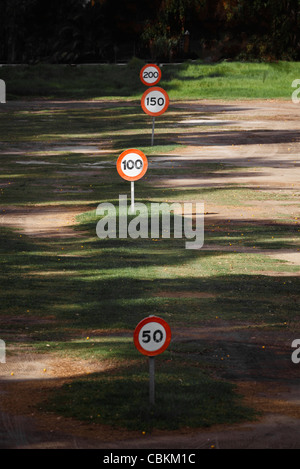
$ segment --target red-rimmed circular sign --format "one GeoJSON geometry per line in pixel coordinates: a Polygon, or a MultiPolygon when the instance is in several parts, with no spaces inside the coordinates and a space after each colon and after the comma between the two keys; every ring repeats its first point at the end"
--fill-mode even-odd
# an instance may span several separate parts
{"type": "Polygon", "coordinates": [[[136,327],[134,334],[134,343],[139,352],[145,355],[150,356],[155,356],[165,351],[169,345],[171,340],[171,329],[166,321],[156,316],[149,316],[141,321],[136,327]]]}
{"type": "Polygon", "coordinates": [[[154,64],[147,64],[141,69],[140,74],[140,78],[143,84],[147,86],[153,86],[157,84],[160,81],[161,77],[161,72],[160,68],[156,65],[154,64]]]}
{"type": "Polygon", "coordinates": [[[155,117],[160,115],[164,113],[167,109],[169,105],[169,97],[166,91],[159,87],[152,87],[145,91],[141,99],[141,104],[143,111],[147,114],[155,117]]]}
{"type": "Polygon", "coordinates": [[[121,153],[117,161],[117,170],[120,176],[124,179],[128,181],[135,181],[143,177],[147,170],[148,166],[148,162],[147,158],[143,152],[139,150],[135,149],[128,149],[121,153]]]}

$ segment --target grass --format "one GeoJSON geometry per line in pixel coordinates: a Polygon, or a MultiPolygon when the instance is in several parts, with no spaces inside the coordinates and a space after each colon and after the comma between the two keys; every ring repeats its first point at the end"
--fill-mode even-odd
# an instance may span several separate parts
{"type": "Polygon", "coordinates": [[[130,369],[125,376],[117,372],[112,376],[106,373],[94,376],[92,380],[81,379],[65,385],[47,406],[48,411],[55,410],[68,417],[78,418],[82,421],[97,423],[126,428],[130,430],[150,432],[155,428],[165,430],[176,429],[184,427],[208,427],[213,424],[232,423],[255,417],[241,403],[241,399],[235,392],[234,386],[229,383],[213,380],[196,367],[189,367],[188,372],[177,362],[176,366],[169,365],[159,366],[155,382],[156,389],[155,406],[149,405],[148,389],[149,385],[149,377],[144,367],[130,369]]]}
{"type": "MultiPolygon", "coordinates": [[[[265,98],[280,98],[291,99],[291,95],[294,90],[291,86],[294,79],[299,76],[300,65],[296,62],[257,63],[235,62],[224,62],[212,64],[205,64],[200,61],[183,63],[178,65],[168,64],[162,66],[162,79],[159,85],[165,89],[173,100],[215,98],[220,99],[265,98]]],[[[34,66],[6,67],[1,67],[1,79],[6,81],[8,99],[30,98],[35,97],[72,99],[139,99],[146,87],[140,82],[139,72],[144,64],[142,61],[134,59],[126,65],[103,65],[87,66],[52,65],[42,64],[34,66]]]]}
{"type": "MultiPolygon", "coordinates": [[[[0,137],[2,142],[0,188],[1,214],[11,213],[14,207],[36,209],[46,207],[82,207],[82,214],[77,217],[76,238],[28,237],[19,231],[2,227],[0,231],[1,335],[8,345],[26,345],[32,352],[53,353],[59,356],[93,360],[112,365],[109,371],[71,380],[57,389],[43,408],[81,420],[148,431],[154,428],[168,429],[238,422],[255,418],[253,410],[245,406],[235,387],[228,380],[218,378],[231,363],[224,351],[221,360],[213,345],[203,340],[175,341],[163,355],[157,358],[157,404],[154,410],[148,407],[147,360],[135,349],[132,340],[133,329],[143,317],[153,313],[166,319],[172,327],[204,327],[209,322],[237,324],[242,328],[297,329],[299,286],[298,268],[264,256],[257,249],[296,248],[299,244],[299,225],[295,217],[274,213],[274,222],[268,225],[257,223],[257,219],[219,221],[210,215],[205,226],[205,243],[211,250],[186,250],[182,239],[98,239],[96,235],[96,206],[103,201],[117,202],[119,194],[129,194],[129,184],[121,180],[115,170],[116,157],[129,145],[140,148],[149,156],[149,170],[142,183],[136,183],[136,200],[148,204],[157,201],[202,201],[246,209],[251,201],[289,201],[295,192],[277,193],[233,184],[220,187],[176,188],[157,187],[152,177],[163,176],[166,170],[159,160],[179,146],[176,135],[187,130],[178,126],[178,121],[190,116],[189,112],[175,107],[157,122],[157,145],[150,147],[151,121],[144,115],[131,92],[132,102],[119,101],[112,107],[91,108],[87,105],[68,109],[45,102],[30,109],[16,106],[1,114],[0,137]],[[230,252],[215,249],[215,244],[222,247],[233,246],[230,252]],[[100,146],[102,153],[94,153],[93,144],[100,146]],[[263,274],[271,270],[279,273],[271,277],[263,274]],[[79,150],[89,145],[93,147],[86,153],[79,150]],[[283,271],[291,274],[287,279],[280,276],[283,271]],[[196,292],[207,296],[195,297],[189,294],[196,292]],[[239,252],[238,248],[248,248],[249,252],[239,252]]],[[[281,84],[297,70],[296,65],[228,64],[210,66],[195,64],[163,67],[163,74],[173,96],[177,94],[176,81],[180,76],[182,96],[193,96],[201,73],[206,76],[201,82],[215,79],[215,92],[220,74],[228,79],[228,90],[243,72],[245,84],[252,68],[252,80],[268,84],[268,74],[262,82],[260,72],[278,73],[281,84]]],[[[99,83],[90,88],[82,80],[95,80],[82,68],[80,78],[82,88],[75,88],[73,81],[80,69],[53,67],[45,86],[45,97],[86,97],[98,98],[99,83]],[[60,92],[51,87],[58,77],[61,72],[60,92]]],[[[215,163],[192,166],[195,177],[202,174],[222,178],[223,173],[238,174],[246,168],[215,163]]],[[[31,72],[33,92],[37,89],[34,80],[45,80],[47,66],[39,66],[39,77],[33,69],[15,70],[15,88],[8,86],[15,97],[21,97],[19,86],[22,80],[26,83],[31,72]]],[[[177,165],[168,169],[169,177],[189,173],[190,168],[177,165]]],[[[13,85],[12,70],[1,68],[13,85]]],[[[107,66],[117,81],[116,67],[107,66]]],[[[202,113],[194,112],[193,117],[203,117],[202,113]]]]}

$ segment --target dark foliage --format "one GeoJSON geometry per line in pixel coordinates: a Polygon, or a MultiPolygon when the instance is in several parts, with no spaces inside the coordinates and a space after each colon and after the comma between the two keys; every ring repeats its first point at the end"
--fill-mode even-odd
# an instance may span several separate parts
{"type": "Polygon", "coordinates": [[[172,61],[189,58],[199,58],[213,61],[223,59],[268,60],[299,60],[300,56],[299,20],[300,14],[300,0],[212,0],[136,0],[70,0],[45,2],[44,0],[0,0],[0,62],[5,63],[25,63],[48,62],[53,63],[104,62],[127,61],[134,56],[144,59],[172,61]]]}

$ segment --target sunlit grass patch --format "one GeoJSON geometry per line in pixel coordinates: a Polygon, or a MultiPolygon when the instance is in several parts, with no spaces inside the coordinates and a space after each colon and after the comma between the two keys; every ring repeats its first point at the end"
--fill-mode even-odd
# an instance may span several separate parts
{"type": "MultiPolygon", "coordinates": [[[[299,72],[299,64],[295,62],[259,63],[235,62],[223,62],[211,64],[206,64],[200,61],[188,61],[181,64],[167,64],[162,67],[162,79],[159,85],[166,89],[172,99],[192,99],[215,98],[221,99],[244,98],[291,98],[291,84],[299,72]]],[[[121,98],[134,99],[139,99],[144,91],[144,87],[140,81],[139,74],[142,63],[138,61],[133,68],[130,64],[121,67],[113,64],[107,65],[83,66],[72,67],[61,65],[40,64],[35,66],[1,67],[1,77],[6,81],[8,99],[24,97],[63,98],[120,100],[121,98]]]]}

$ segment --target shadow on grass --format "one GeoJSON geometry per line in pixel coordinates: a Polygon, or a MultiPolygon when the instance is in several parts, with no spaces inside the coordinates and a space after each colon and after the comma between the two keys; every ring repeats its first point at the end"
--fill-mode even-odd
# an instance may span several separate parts
{"type": "Polygon", "coordinates": [[[240,398],[235,392],[235,386],[226,382],[213,380],[196,367],[189,368],[176,362],[176,367],[165,362],[158,365],[156,375],[156,393],[154,406],[149,405],[148,384],[149,378],[142,367],[132,366],[126,368],[126,376],[117,373],[113,375],[106,373],[94,374],[92,378],[73,381],[71,385],[65,384],[53,394],[50,401],[45,405],[48,410],[83,421],[99,423],[137,431],[150,431],[154,429],[172,430],[184,427],[208,427],[215,424],[234,423],[252,419],[256,416],[253,411],[242,405],[240,398]]]}
{"type": "MultiPolygon", "coordinates": [[[[89,220],[87,227],[93,238],[65,239],[59,240],[43,239],[32,241],[6,230],[1,230],[1,248],[0,252],[2,265],[1,282],[2,287],[1,300],[2,330],[21,332],[24,323],[17,324],[15,317],[37,319],[28,325],[28,339],[35,341],[62,339],[72,336],[82,329],[134,328],[143,317],[152,314],[162,315],[171,320],[173,324],[199,324],[220,315],[227,320],[243,320],[268,323],[288,322],[297,312],[297,301],[300,283],[300,277],[295,274],[297,267],[290,267],[266,257],[262,260],[261,255],[210,250],[186,250],[182,239],[144,239],[132,240],[110,239],[100,240],[94,235],[95,223],[89,220]],[[277,274],[271,277],[263,276],[264,270],[290,270],[288,281],[277,274]],[[210,293],[211,298],[189,296],[189,292],[210,293]],[[50,319],[47,327],[41,322],[42,318],[50,319]],[[256,270],[260,270],[261,274],[252,274],[256,270]],[[180,296],[172,295],[179,292],[180,296]]],[[[266,246],[265,233],[261,225],[250,224],[248,236],[255,237],[258,246],[260,236],[262,245],[266,246]]],[[[296,226],[283,225],[281,247],[289,246],[289,237],[296,226]]],[[[219,234],[224,243],[228,243],[228,231],[219,234]]],[[[244,225],[246,244],[250,242],[244,225]]],[[[207,239],[215,243],[215,234],[207,239]]],[[[231,238],[237,234],[232,227],[231,238]]]]}

